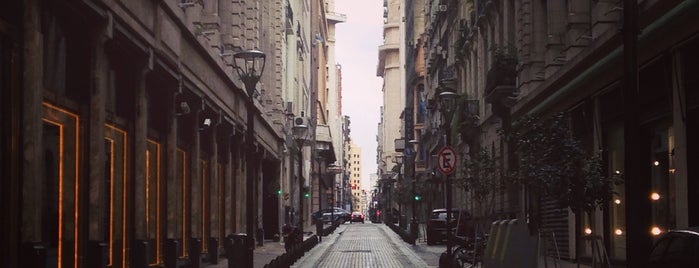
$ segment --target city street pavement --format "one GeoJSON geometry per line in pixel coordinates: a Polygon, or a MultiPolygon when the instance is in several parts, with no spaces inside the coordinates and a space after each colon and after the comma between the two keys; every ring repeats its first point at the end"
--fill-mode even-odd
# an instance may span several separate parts
{"type": "Polygon", "coordinates": [[[411,249],[412,246],[404,242],[390,229],[385,224],[343,224],[332,234],[323,238],[323,241],[309,252],[292,266],[297,268],[336,267],[431,267],[411,249]]]}
{"type": "MultiPolygon", "coordinates": [[[[341,224],[334,233],[322,238],[322,241],[303,256],[291,267],[300,268],[318,268],[330,267],[334,268],[369,267],[421,267],[434,268],[438,267],[439,255],[446,250],[445,244],[427,245],[424,239],[423,228],[420,228],[420,239],[416,240],[416,245],[411,245],[405,242],[394,232],[383,223],[368,223],[341,224]]],[[[283,243],[266,240],[263,246],[254,248],[254,268],[262,268],[278,256],[285,252],[283,243]]],[[[541,257],[538,267],[548,268],[588,268],[590,265],[580,265],[562,260],[546,259],[548,266],[541,257]]],[[[217,265],[205,264],[205,268],[228,268],[228,260],[222,257],[217,265]]],[[[315,230],[315,226],[309,226],[305,231],[304,237],[308,238],[315,230]]]]}

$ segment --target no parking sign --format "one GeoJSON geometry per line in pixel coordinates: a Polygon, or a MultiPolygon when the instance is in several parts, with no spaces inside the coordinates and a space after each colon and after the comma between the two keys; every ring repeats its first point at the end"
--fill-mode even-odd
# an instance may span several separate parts
{"type": "Polygon", "coordinates": [[[437,162],[439,171],[443,174],[446,175],[452,174],[455,170],[456,160],[456,153],[453,147],[449,146],[445,146],[439,151],[438,156],[437,162]]]}

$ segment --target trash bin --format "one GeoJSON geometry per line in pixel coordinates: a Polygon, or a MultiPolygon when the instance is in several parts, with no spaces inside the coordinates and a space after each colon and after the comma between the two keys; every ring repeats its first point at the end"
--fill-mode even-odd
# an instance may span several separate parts
{"type": "Polygon", "coordinates": [[[228,268],[237,267],[251,267],[253,264],[247,265],[248,258],[246,256],[247,245],[248,241],[247,234],[243,233],[229,234],[227,238],[229,244],[229,248],[226,249],[228,260],[228,268]]]}

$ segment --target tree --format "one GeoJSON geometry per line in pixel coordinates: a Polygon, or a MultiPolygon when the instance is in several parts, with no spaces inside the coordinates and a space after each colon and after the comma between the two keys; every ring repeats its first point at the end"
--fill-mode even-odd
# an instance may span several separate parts
{"type": "Polygon", "coordinates": [[[590,213],[600,206],[609,202],[614,195],[613,188],[614,184],[621,183],[620,175],[616,174],[608,175],[605,171],[601,156],[597,152],[585,150],[579,140],[573,135],[570,125],[570,119],[568,113],[558,113],[548,118],[541,118],[533,116],[524,116],[514,123],[511,133],[505,133],[505,138],[513,142],[517,162],[510,177],[510,181],[523,185],[539,194],[547,195],[557,200],[562,207],[568,207],[575,213],[586,212],[590,213]]]}

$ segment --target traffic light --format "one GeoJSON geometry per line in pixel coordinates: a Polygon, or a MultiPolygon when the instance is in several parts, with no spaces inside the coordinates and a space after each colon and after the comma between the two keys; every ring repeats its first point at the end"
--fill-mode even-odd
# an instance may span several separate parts
{"type": "Polygon", "coordinates": [[[418,194],[417,193],[414,197],[415,202],[416,201],[420,201],[422,198],[422,196],[418,194]]]}
{"type": "Polygon", "coordinates": [[[277,192],[278,195],[281,195],[282,194],[282,190],[280,188],[277,192]]]}
{"type": "Polygon", "coordinates": [[[310,197],[310,193],[309,192],[305,192],[304,195],[304,197],[309,198],[310,197]]]}

